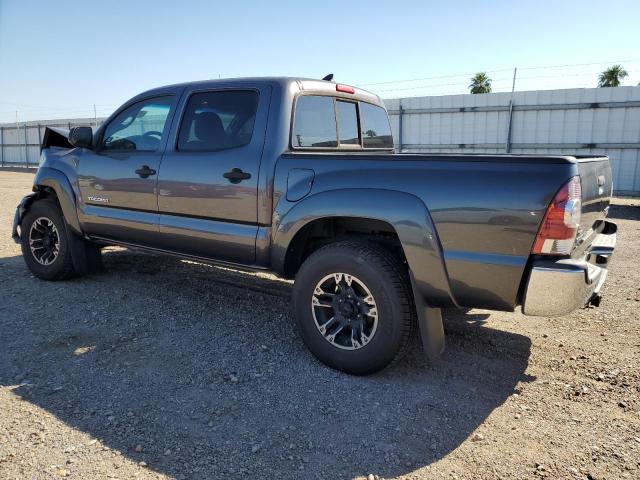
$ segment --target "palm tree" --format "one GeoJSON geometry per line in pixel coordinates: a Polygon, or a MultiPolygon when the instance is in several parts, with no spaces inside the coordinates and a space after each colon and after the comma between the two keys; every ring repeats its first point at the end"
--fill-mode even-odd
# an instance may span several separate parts
{"type": "Polygon", "coordinates": [[[487,76],[486,72],[479,72],[474,75],[471,79],[471,83],[469,86],[471,94],[491,93],[491,79],[487,76]]]}
{"type": "Polygon", "coordinates": [[[628,76],[628,72],[619,64],[611,67],[602,72],[599,76],[598,87],[602,88],[605,87],[616,87],[620,86],[621,80],[628,76]]]}

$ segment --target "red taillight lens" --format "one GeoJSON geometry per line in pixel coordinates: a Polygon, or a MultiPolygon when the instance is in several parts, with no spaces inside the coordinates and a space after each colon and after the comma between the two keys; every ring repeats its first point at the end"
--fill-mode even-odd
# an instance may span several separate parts
{"type": "Polygon", "coordinates": [[[355,88],[350,86],[340,84],[336,84],[336,91],[345,93],[354,94],[355,92],[355,88]]]}
{"type": "Polygon", "coordinates": [[[579,176],[575,176],[561,188],[552,201],[547,210],[533,247],[532,254],[566,255],[572,251],[580,222],[581,204],[581,185],[579,176]]]}

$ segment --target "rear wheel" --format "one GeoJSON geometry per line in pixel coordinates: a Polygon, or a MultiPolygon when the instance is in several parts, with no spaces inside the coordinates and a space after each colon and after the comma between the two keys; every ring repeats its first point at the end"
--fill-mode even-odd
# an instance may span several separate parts
{"type": "Polygon", "coordinates": [[[340,241],[315,251],[304,263],[297,274],[293,292],[294,309],[298,326],[303,340],[313,354],[326,364],[341,371],[360,375],[372,373],[382,369],[401,356],[406,349],[415,327],[415,317],[406,269],[398,259],[378,246],[358,241],[340,241]]]}
{"type": "Polygon", "coordinates": [[[66,224],[59,206],[53,201],[46,199],[35,201],[22,220],[20,233],[21,239],[21,245],[23,257],[30,271],[39,278],[46,280],[60,280],[72,277],[75,273],[70,248],[67,237],[66,224]]]}

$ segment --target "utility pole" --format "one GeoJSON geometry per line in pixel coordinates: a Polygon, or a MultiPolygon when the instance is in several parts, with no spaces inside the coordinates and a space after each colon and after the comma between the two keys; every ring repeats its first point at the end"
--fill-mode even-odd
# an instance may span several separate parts
{"type": "Polygon", "coordinates": [[[517,67],[514,67],[511,95],[509,106],[508,122],[507,137],[505,148],[506,153],[510,153],[511,151],[512,122],[513,112],[513,102],[515,87],[517,71],[517,67]]]}
{"type": "MultiPolygon", "coordinates": [[[[15,135],[16,141],[15,145],[18,152],[17,158],[18,160],[20,155],[19,152],[19,136],[20,130],[18,120],[18,110],[16,110],[15,113],[16,137],[15,135]]],[[[25,159],[25,163],[27,161],[26,157],[25,159]]]]}
{"type": "Polygon", "coordinates": [[[403,114],[404,110],[400,99],[399,101],[399,108],[398,113],[399,119],[398,128],[398,153],[402,153],[403,143],[403,114]]]}
{"type": "Polygon", "coordinates": [[[93,104],[94,118],[94,123],[96,128],[98,127],[97,116],[96,106],[97,105],[93,104]]]}
{"type": "Polygon", "coordinates": [[[29,161],[28,142],[27,123],[25,120],[24,125],[24,143],[25,163],[27,168],[29,168],[29,161]]]}

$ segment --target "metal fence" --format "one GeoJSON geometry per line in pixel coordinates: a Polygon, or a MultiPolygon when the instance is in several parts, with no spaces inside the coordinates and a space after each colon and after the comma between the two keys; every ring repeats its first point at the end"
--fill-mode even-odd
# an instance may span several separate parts
{"type": "Polygon", "coordinates": [[[9,166],[17,166],[34,167],[38,165],[40,153],[40,147],[45,128],[48,126],[60,127],[69,129],[74,126],[95,126],[101,124],[104,119],[84,119],[56,120],[20,123],[13,125],[6,125],[0,126],[0,164],[2,167],[9,166]]]}
{"type": "Polygon", "coordinates": [[[610,156],[613,172],[615,194],[623,195],[640,195],[640,86],[611,88],[554,90],[490,94],[408,98],[384,100],[390,114],[397,149],[405,152],[444,153],[504,153],[563,154],[604,154],[610,156]]]}

